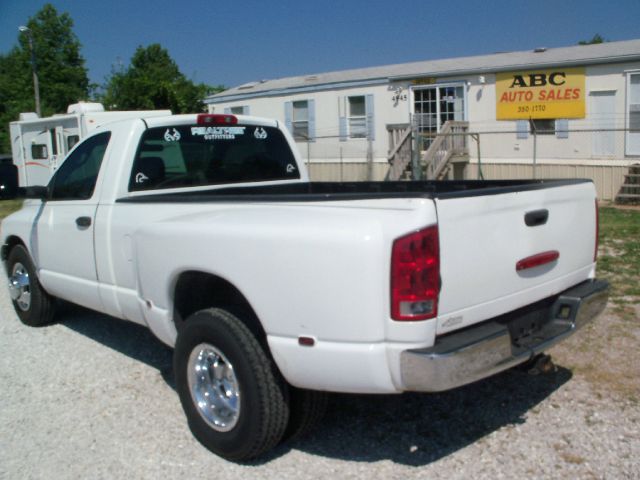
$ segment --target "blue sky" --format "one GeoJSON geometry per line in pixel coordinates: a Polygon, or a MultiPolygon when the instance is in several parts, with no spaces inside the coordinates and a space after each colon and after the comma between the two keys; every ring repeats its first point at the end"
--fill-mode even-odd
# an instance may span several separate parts
{"type": "MultiPolygon", "coordinates": [[[[602,1],[587,0],[489,1],[396,1],[360,0],[324,1],[186,0],[126,0],[87,1],[51,0],[58,12],[68,12],[73,18],[91,80],[101,85],[117,62],[127,65],[137,46],[158,42],[167,49],[184,74],[195,81],[232,86],[255,80],[396,63],[498,52],[573,45],[598,33],[612,41],[640,38],[640,0],[602,1]]],[[[38,0],[0,0],[0,53],[7,53],[17,42],[18,26],[23,24],[47,2],[38,0]]]]}

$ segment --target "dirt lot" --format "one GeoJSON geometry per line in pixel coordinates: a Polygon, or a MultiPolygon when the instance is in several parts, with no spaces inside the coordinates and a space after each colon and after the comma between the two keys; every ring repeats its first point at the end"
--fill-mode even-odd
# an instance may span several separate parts
{"type": "MultiPolygon", "coordinates": [[[[334,395],[324,422],[309,437],[280,447],[263,461],[249,465],[234,465],[210,454],[191,437],[173,387],[170,350],[153,338],[144,328],[78,308],[68,308],[59,315],[59,324],[35,330],[22,326],[13,312],[5,287],[0,291],[0,479],[33,478],[210,478],[215,475],[227,478],[516,478],[640,478],[640,364],[637,354],[640,336],[640,308],[633,287],[638,285],[637,265],[627,269],[617,266],[618,256],[627,264],[635,262],[638,236],[618,234],[608,239],[605,231],[601,250],[612,259],[603,261],[602,274],[617,283],[611,305],[599,320],[551,352],[558,366],[556,373],[536,377],[516,370],[441,395],[411,394],[392,396],[334,395]]],[[[640,216],[620,217],[615,212],[600,219],[608,231],[634,232],[640,225],[640,216]]]]}

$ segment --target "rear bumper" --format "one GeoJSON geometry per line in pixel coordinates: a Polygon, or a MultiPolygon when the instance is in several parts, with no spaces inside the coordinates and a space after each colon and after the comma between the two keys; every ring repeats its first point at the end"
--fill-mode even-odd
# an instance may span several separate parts
{"type": "Polygon", "coordinates": [[[512,367],[528,360],[576,332],[581,327],[597,317],[605,308],[609,294],[609,283],[601,280],[588,280],[549,299],[457,332],[437,338],[435,346],[426,349],[408,350],[401,353],[401,372],[404,390],[434,392],[447,390],[476,381],[512,367]]]}

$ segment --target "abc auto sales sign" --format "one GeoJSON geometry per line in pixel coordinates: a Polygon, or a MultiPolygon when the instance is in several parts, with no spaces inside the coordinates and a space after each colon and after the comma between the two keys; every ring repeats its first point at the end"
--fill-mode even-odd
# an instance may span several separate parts
{"type": "Polygon", "coordinates": [[[520,72],[496,73],[496,120],[532,119],[579,118],[585,118],[585,79],[584,68],[557,68],[549,70],[539,70],[520,72]]]}

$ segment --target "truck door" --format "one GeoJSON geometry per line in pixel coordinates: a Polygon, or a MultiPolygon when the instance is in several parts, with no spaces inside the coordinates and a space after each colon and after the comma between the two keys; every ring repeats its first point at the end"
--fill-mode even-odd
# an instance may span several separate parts
{"type": "Polygon", "coordinates": [[[41,212],[36,221],[35,230],[31,237],[33,251],[39,269],[40,279],[45,289],[54,295],[93,309],[102,310],[98,287],[98,282],[94,252],[95,217],[98,203],[98,194],[95,189],[102,161],[110,139],[110,132],[103,132],[89,138],[75,150],[56,172],[50,184],[49,198],[43,203],[41,212]]]}

